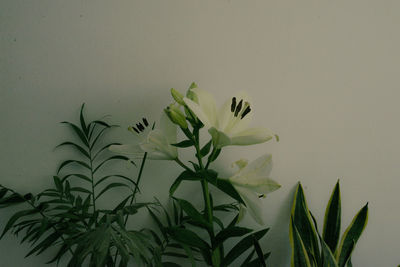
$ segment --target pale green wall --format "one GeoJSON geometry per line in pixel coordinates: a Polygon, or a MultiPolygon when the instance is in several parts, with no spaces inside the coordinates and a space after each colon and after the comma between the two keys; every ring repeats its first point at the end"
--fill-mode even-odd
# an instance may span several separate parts
{"type": "MultiPolygon", "coordinates": [[[[355,213],[368,200],[370,204],[370,222],[353,255],[353,266],[394,266],[400,263],[399,247],[400,233],[398,226],[400,215],[398,191],[400,187],[399,150],[400,123],[399,90],[400,64],[399,1],[322,1],[318,0],[288,1],[199,0],[119,1],[99,0],[37,1],[1,0],[0,8],[0,183],[24,191],[30,190],[37,192],[51,182],[51,176],[65,153],[52,148],[69,135],[58,122],[64,120],[75,120],[81,103],[86,101],[90,118],[111,114],[111,121],[126,126],[145,114],[155,119],[169,102],[169,87],[183,90],[193,81],[216,95],[221,102],[236,90],[246,89],[254,98],[256,123],[269,127],[280,135],[281,143],[269,143],[251,148],[230,148],[216,165],[223,166],[240,157],[255,158],[264,152],[273,152],[275,162],[273,177],[282,184],[282,189],[270,195],[265,201],[265,216],[272,229],[262,243],[263,247],[272,251],[271,266],[289,266],[288,220],[289,204],[295,184],[300,179],[305,187],[310,206],[317,218],[322,221],[325,203],[337,178],[341,178],[344,225],[348,224],[355,213]]],[[[156,194],[166,199],[168,187],[180,169],[169,163],[161,163],[163,170],[151,168],[159,165],[155,162],[150,164],[143,186],[145,200],[156,194]]],[[[8,235],[0,244],[0,266],[41,266],[47,257],[24,259],[27,248],[19,246],[16,239],[8,235]]],[[[4,225],[6,212],[0,211],[0,226],[4,225]]],[[[122,140],[129,141],[129,135],[120,129],[122,140]]],[[[188,195],[193,194],[193,189],[188,187],[188,195]]]]}

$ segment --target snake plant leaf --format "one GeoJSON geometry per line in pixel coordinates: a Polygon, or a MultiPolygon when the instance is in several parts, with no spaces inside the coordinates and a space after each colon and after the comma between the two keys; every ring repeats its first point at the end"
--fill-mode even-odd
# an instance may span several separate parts
{"type": "Polygon", "coordinates": [[[299,183],[295,192],[291,215],[295,226],[299,234],[308,254],[308,258],[311,263],[318,265],[320,262],[320,254],[318,242],[318,238],[306,201],[303,188],[302,189],[301,183],[299,183]]]}
{"type": "Polygon", "coordinates": [[[339,240],[340,236],[341,220],[341,205],[340,188],[339,181],[338,181],[331,195],[330,199],[326,208],[324,221],[323,232],[322,236],[324,241],[328,246],[333,253],[335,253],[339,240]]]}
{"type": "Polygon", "coordinates": [[[294,223],[293,217],[291,217],[289,232],[290,242],[292,249],[291,263],[291,267],[310,267],[312,266],[309,259],[307,251],[295,224],[294,223]]]}
{"type": "Polygon", "coordinates": [[[336,258],[338,262],[338,267],[344,267],[349,259],[351,255],[352,250],[354,249],[355,245],[366,226],[368,221],[368,203],[356,214],[351,223],[345,231],[343,235],[339,246],[337,251],[336,258]]]}
{"type": "Polygon", "coordinates": [[[320,235],[319,236],[321,247],[323,262],[323,267],[338,267],[336,260],[330,249],[328,245],[323,239],[320,235]]]}

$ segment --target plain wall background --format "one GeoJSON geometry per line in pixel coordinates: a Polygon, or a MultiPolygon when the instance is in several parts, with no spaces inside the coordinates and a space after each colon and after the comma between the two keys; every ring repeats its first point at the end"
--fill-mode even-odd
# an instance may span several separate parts
{"type": "MultiPolygon", "coordinates": [[[[169,88],[174,87],[184,92],[192,81],[215,94],[220,104],[235,91],[247,90],[254,100],[255,124],[266,126],[280,135],[282,141],[249,147],[230,147],[214,167],[226,166],[242,157],[253,159],[266,152],[273,153],[274,165],[272,177],[281,183],[282,188],[265,199],[264,204],[266,222],[272,229],[262,241],[263,248],[272,252],[270,266],[289,266],[288,221],[294,186],[300,179],[306,191],[310,208],[321,224],[327,201],[337,179],[341,178],[343,221],[343,229],[357,212],[368,200],[370,209],[369,223],[352,256],[354,266],[397,266],[400,262],[399,247],[400,233],[398,225],[400,215],[398,194],[400,185],[399,155],[400,145],[399,106],[400,52],[400,1],[320,1],[314,0],[292,1],[195,0],[89,1],[35,1],[1,0],[0,8],[0,183],[24,192],[29,191],[38,192],[52,182],[51,177],[66,153],[53,150],[56,145],[70,136],[70,132],[57,123],[63,120],[76,121],[81,103],[86,102],[88,118],[94,119],[110,113],[109,121],[124,126],[113,135],[126,143],[132,140],[124,128],[144,115],[156,120],[163,108],[170,103],[169,88]]],[[[170,162],[150,162],[142,186],[144,200],[158,194],[165,201],[168,188],[180,169],[170,162]]],[[[24,259],[28,247],[19,245],[17,238],[8,235],[0,243],[0,266],[43,266],[50,255],[24,259]]],[[[0,210],[0,226],[4,226],[9,212],[0,210]]],[[[187,186],[187,196],[195,192],[195,187],[187,186]]],[[[255,226],[249,218],[244,224],[255,226]]]]}

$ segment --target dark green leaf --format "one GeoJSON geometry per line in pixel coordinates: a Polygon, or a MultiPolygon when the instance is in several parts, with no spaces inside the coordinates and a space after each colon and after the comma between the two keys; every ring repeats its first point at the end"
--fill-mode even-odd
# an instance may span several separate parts
{"type": "Polygon", "coordinates": [[[76,164],[77,164],[86,168],[90,170],[91,169],[89,165],[86,163],[82,161],[74,160],[67,160],[63,162],[62,162],[57,171],[58,174],[61,170],[62,169],[68,165],[73,163],[76,164]]]}
{"type": "Polygon", "coordinates": [[[92,193],[91,191],[81,187],[73,187],[69,190],[72,191],[73,191],[85,193],[92,194],[92,193]]]}
{"type": "Polygon", "coordinates": [[[232,226],[234,227],[230,227],[223,230],[218,233],[215,238],[215,242],[214,247],[218,247],[220,245],[228,239],[232,237],[237,237],[245,235],[251,232],[252,232],[252,230],[248,228],[240,227],[232,226]]]}
{"type": "Polygon", "coordinates": [[[61,180],[62,183],[67,179],[70,177],[76,177],[84,180],[90,183],[91,183],[91,179],[87,176],[82,174],[78,174],[74,173],[75,174],[69,174],[63,177],[61,180]]]}
{"type": "Polygon", "coordinates": [[[123,183],[111,183],[107,185],[96,197],[97,200],[102,194],[103,194],[109,190],[116,187],[128,187],[129,189],[129,186],[123,183]]]}
{"type": "Polygon", "coordinates": [[[185,140],[178,143],[172,144],[170,144],[176,147],[184,148],[189,147],[194,145],[193,141],[191,140],[185,140]]]}
{"type": "Polygon", "coordinates": [[[323,239],[333,253],[337,250],[336,249],[340,237],[341,219],[341,207],[340,190],[339,181],[338,181],[331,195],[330,199],[326,208],[324,221],[323,232],[323,236],[322,234],[323,239]]]}
{"type": "Polygon", "coordinates": [[[14,214],[8,221],[0,237],[0,239],[7,233],[16,222],[19,219],[25,216],[26,216],[37,213],[39,211],[35,209],[29,209],[31,210],[26,210],[20,211],[14,214]]]}
{"type": "Polygon", "coordinates": [[[72,142],[67,141],[62,143],[55,147],[58,148],[64,146],[71,146],[75,148],[80,152],[87,158],[90,159],[90,156],[88,152],[82,147],[77,144],[76,144],[72,142]]]}
{"type": "Polygon", "coordinates": [[[8,191],[8,189],[7,188],[3,188],[1,189],[0,190],[0,199],[4,197],[8,191]]]}
{"type": "Polygon", "coordinates": [[[244,204],[244,202],[239,194],[228,180],[224,179],[220,179],[218,178],[214,179],[210,178],[207,178],[208,181],[222,191],[234,199],[243,204],[244,204]]]}
{"type": "Polygon", "coordinates": [[[351,254],[354,247],[366,226],[368,219],[368,202],[356,215],[351,223],[345,231],[342,238],[340,245],[338,249],[338,254],[337,259],[339,267],[344,267],[350,257],[351,254]]]}
{"type": "Polygon", "coordinates": [[[94,173],[107,162],[111,160],[129,160],[129,158],[125,156],[119,155],[114,155],[116,156],[112,156],[103,161],[98,165],[97,166],[94,170],[93,173],[94,173]]]}
{"type": "Polygon", "coordinates": [[[319,258],[321,254],[319,249],[318,238],[310,213],[308,209],[303,189],[300,183],[299,183],[296,190],[293,202],[292,213],[293,221],[304,245],[308,254],[310,262],[316,261],[316,263],[321,263],[319,258]]]}
{"type": "Polygon", "coordinates": [[[172,227],[167,229],[168,233],[170,234],[173,239],[186,245],[196,247],[202,250],[204,250],[208,251],[210,248],[208,244],[195,233],[194,232],[190,230],[177,227],[172,227]]]}
{"type": "Polygon", "coordinates": [[[176,179],[171,186],[169,191],[171,196],[172,196],[183,180],[189,180],[193,181],[195,180],[199,180],[202,178],[197,177],[196,174],[190,171],[183,171],[176,179]]]}
{"type": "Polygon", "coordinates": [[[292,254],[291,258],[292,266],[299,267],[312,267],[312,266],[309,259],[307,251],[300,235],[294,222],[293,217],[291,217],[291,220],[289,232],[290,242],[292,249],[292,254]]]}
{"type": "Polygon", "coordinates": [[[209,153],[211,148],[212,142],[212,140],[211,140],[203,146],[200,151],[201,156],[204,157],[209,153]]]}
{"type": "Polygon", "coordinates": [[[63,186],[61,181],[59,177],[57,176],[53,176],[54,183],[58,191],[62,193],[64,190],[63,191],[63,186]]]}
{"type": "Polygon", "coordinates": [[[258,260],[259,266],[267,267],[266,266],[264,258],[264,255],[257,239],[253,238],[253,244],[258,257],[258,260]]]}
{"type": "Polygon", "coordinates": [[[129,182],[136,186],[136,183],[130,178],[126,176],[122,175],[108,175],[106,176],[105,176],[98,180],[95,184],[95,186],[96,186],[107,180],[112,177],[120,178],[129,182]]]}
{"type": "Polygon", "coordinates": [[[83,114],[84,104],[85,106],[84,102],[81,107],[80,114],[80,121],[81,127],[86,136],[88,135],[88,129],[85,122],[83,114]]]}
{"type": "Polygon", "coordinates": [[[189,202],[185,200],[181,199],[177,199],[178,202],[181,207],[185,212],[191,219],[207,228],[211,228],[211,227],[210,223],[206,220],[202,214],[198,212],[194,206],[189,202]]]}
{"type": "Polygon", "coordinates": [[[222,263],[223,266],[228,266],[238,257],[252,246],[254,245],[254,243],[253,239],[259,240],[268,232],[269,228],[266,228],[249,235],[244,238],[235,245],[229,252],[223,260],[222,263]]]}
{"type": "Polygon", "coordinates": [[[85,146],[89,147],[89,144],[85,135],[79,127],[72,123],[65,121],[61,122],[61,123],[69,125],[74,131],[80,139],[85,146]]]}
{"type": "Polygon", "coordinates": [[[121,145],[121,143],[118,143],[114,142],[116,143],[111,143],[104,146],[96,152],[97,153],[93,156],[93,160],[97,158],[100,154],[108,148],[113,145],[121,145]]]}

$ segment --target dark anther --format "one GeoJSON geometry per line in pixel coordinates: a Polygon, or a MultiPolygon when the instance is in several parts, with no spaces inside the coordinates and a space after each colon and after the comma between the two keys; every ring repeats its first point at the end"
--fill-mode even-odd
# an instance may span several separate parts
{"type": "Polygon", "coordinates": [[[250,113],[251,110],[250,106],[247,106],[247,107],[243,112],[241,115],[241,119],[242,119],[249,113],[250,113]]]}
{"type": "Polygon", "coordinates": [[[234,112],[236,107],[236,97],[233,97],[232,100],[231,108],[231,112],[234,112]]]}
{"type": "Polygon", "coordinates": [[[261,198],[265,198],[265,194],[262,194],[257,197],[261,198]]]}
{"type": "Polygon", "coordinates": [[[146,128],[148,125],[149,125],[147,119],[145,118],[143,118],[143,122],[146,128]]]}
{"type": "Polygon", "coordinates": [[[137,133],[139,134],[139,132],[136,128],[132,126],[131,128],[137,133]]]}
{"type": "Polygon", "coordinates": [[[145,129],[143,125],[141,124],[143,123],[139,123],[138,126],[139,130],[142,131],[145,129]]]}
{"type": "Polygon", "coordinates": [[[235,111],[234,116],[237,117],[242,107],[243,100],[240,100],[239,104],[237,106],[235,111]]]}

